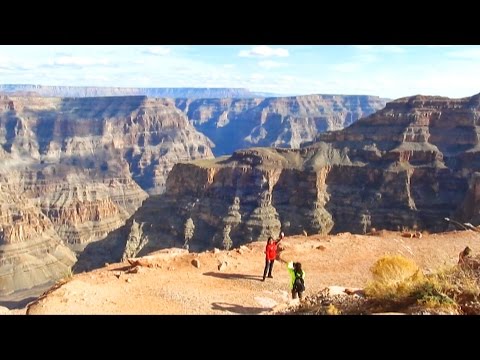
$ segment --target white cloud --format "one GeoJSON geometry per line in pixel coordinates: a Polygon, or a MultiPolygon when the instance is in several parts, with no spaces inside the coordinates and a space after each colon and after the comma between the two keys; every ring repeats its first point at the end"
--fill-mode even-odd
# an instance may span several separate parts
{"type": "Polygon", "coordinates": [[[13,68],[13,61],[8,57],[0,55],[0,68],[4,70],[11,69],[13,68]]]}
{"type": "Polygon", "coordinates": [[[480,59],[480,48],[474,48],[472,49],[466,49],[448,52],[447,56],[460,59],[473,60],[475,60],[480,59]]]}
{"type": "Polygon", "coordinates": [[[288,57],[290,52],[286,49],[282,48],[275,48],[263,45],[259,45],[261,46],[256,46],[248,50],[244,50],[240,51],[238,55],[241,57],[269,57],[273,56],[284,57],[288,57]]]}
{"type": "Polygon", "coordinates": [[[261,67],[267,69],[271,69],[276,68],[283,67],[287,65],[286,63],[279,62],[268,60],[264,60],[266,61],[261,61],[257,64],[261,67]]]}
{"type": "Polygon", "coordinates": [[[406,51],[406,49],[404,47],[395,45],[387,45],[389,46],[384,46],[383,45],[382,50],[386,52],[397,53],[405,53],[406,51]]]}
{"type": "Polygon", "coordinates": [[[8,57],[0,55],[0,65],[4,65],[10,62],[10,59],[8,57]]]}
{"type": "Polygon", "coordinates": [[[452,47],[455,45],[426,45],[426,47],[433,48],[441,48],[452,47]]]}
{"type": "Polygon", "coordinates": [[[167,47],[161,46],[152,46],[154,47],[150,47],[144,52],[151,55],[154,55],[161,56],[168,55],[171,51],[171,49],[167,47]]]}
{"type": "Polygon", "coordinates": [[[89,81],[102,82],[107,82],[111,80],[112,79],[108,76],[103,75],[99,74],[87,74],[84,79],[89,81]]]}
{"type": "Polygon", "coordinates": [[[372,45],[351,45],[355,48],[361,50],[369,51],[373,49],[374,46],[372,45]]]}
{"type": "Polygon", "coordinates": [[[260,81],[265,79],[265,76],[262,74],[256,73],[254,73],[250,75],[250,80],[253,81],[260,81]]]}
{"type": "Polygon", "coordinates": [[[404,47],[396,45],[351,45],[355,48],[362,51],[369,52],[377,52],[396,53],[403,53],[407,51],[404,47]]]}
{"type": "Polygon", "coordinates": [[[371,53],[361,53],[363,54],[355,55],[354,57],[355,61],[364,64],[368,64],[379,61],[380,60],[378,55],[375,55],[371,53]]]}
{"type": "Polygon", "coordinates": [[[53,61],[53,65],[68,66],[85,66],[104,65],[108,65],[109,61],[104,58],[87,57],[77,56],[61,56],[53,61]]]}
{"type": "Polygon", "coordinates": [[[358,71],[361,66],[363,66],[359,63],[355,62],[349,62],[345,63],[342,63],[336,64],[331,67],[333,71],[345,73],[353,72],[358,71]]]}

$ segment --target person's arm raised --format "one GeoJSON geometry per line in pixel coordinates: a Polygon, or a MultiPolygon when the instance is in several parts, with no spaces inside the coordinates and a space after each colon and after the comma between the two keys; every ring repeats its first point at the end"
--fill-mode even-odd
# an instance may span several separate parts
{"type": "Polygon", "coordinates": [[[279,239],[275,242],[278,244],[285,236],[283,232],[281,232],[280,235],[279,239]]]}

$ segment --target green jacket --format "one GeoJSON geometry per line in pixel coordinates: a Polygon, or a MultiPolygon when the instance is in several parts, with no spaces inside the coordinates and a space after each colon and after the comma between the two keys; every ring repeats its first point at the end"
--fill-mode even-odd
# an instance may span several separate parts
{"type": "MultiPolygon", "coordinates": [[[[293,265],[293,261],[290,261],[287,265],[287,270],[288,270],[291,277],[290,286],[291,291],[293,289],[293,285],[295,281],[295,271],[293,265]]],[[[302,270],[302,278],[305,279],[305,272],[306,271],[302,270]]]]}

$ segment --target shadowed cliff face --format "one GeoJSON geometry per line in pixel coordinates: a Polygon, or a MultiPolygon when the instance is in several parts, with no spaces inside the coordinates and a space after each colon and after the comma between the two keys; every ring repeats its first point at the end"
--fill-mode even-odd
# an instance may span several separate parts
{"type": "Polygon", "coordinates": [[[216,156],[229,154],[238,149],[261,146],[270,146],[292,148],[299,148],[302,142],[312,141],[319,132],[341,129],[351,124],[361,117],[369,115],[385,106],[386,100],[375,96],[355,95],[311,95],[294,97],[239,99],[176,99],[176,106],[187,114],[189,119],[196,128],[210,138],[215,144],[214,152],[216,156]]]}
{"type": "Polygon", "coordinates": [[[168,177],[166,194],[149,198],[122,229],[122,249],[116,249],[126,255],[143,254],[166,247],[188,244],[191,250],[235,246],[272,235],[277,236],[281,228],[286,234],[344,232],[363,233],[373,228],[395,230],[405,228],[433,231],[444,231],[448,225],[443,219],[455,215],[459,220],[479,224],[479,142],[480,94],[471,98],[457,99],[418,96],[400,99],[390,103],[382,110],[358,121],[346,129],[319,135],[315,144],[299,149],[253,148],[234,152],[232,156],[175,165],[168,177]],[[186,236],[188,218],[194,226],[194,236],[186,236]]]}

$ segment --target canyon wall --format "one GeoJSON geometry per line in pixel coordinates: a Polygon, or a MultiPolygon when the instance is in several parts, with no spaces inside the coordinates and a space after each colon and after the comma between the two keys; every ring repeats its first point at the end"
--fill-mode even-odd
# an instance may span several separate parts
{"type": "Polygon", "coordinates": [[[30,199],[9,190],[0,185],[0,296],[11,294],[17,290],[31,288],[43,284],[50,284],[53,280],[68,276],[71,266],[76,262],[76,256],[63,242],[56,232],[52,223],[30,199]]]}
{"type": "MultiPolygon", "coordinates": [[[[48,220],[48,231],[43,232],[44,241],[59,242],[79,253],[88,243],[100,240],[119,227],[139,208],[148,195],[164,192],[167,173],[177,161],[213,157],[208,139],[193,128],[183,113],[177,109],[171,100],[150,99],[141,97],[67,98],[11,97],[1,96],[0,101],[0,194],[6,197],[16,194],[15,211],[21,212],[33,206],[36,212],[48,220]]],[[[15,269],[21,269],[24,260],[29,265],[28,257],[36,254],[33,244],[39,239],[26,237],[20,240],[25,256],[19,260],[17,247],[11,241],[3,242],[0,263],[15,264],[13,272],[6,272],[7,290],[43,283],[45,279],[57,279],[60,271],[49,270],[46,264],[37,266],[38,277],[29,274],[30,282],[14,282],[15,269]]],[[[15,221],[9,216],[4,219],[4,225],[12,227],[11,233],[20,233],[22,221],[15,221]]],[[[0,237],[5,237],[5,227],[0,232],[0,237]]],[[[72,265],[74,261],[61,263],[72,265]]],[[[33,219],[33,214],[26,221],[33,219]]]]}
{"type": "Polygon", "coordinates": [[[211,139],[215,144],[214,152],[216,156],[230,154],[239,149],[262,146],[267,147],[271,146],[289,148],[299,148],[303,142],[312,141],[318,133],[333,130],[338,130],[348,126],[360,118],[371,114],[385,106],[387,100],[375,96],[359,95],[307,95],[303,96],[267,98],[235,99],[231,98],[219,99],[175,99],[176,106],[187,114],[189,119],[196,128],[211,139]]]}
{"type": "Polygon", "coordinates": [[[452,216],[479,226],[479,173],[480,169],[479,142],[480,94],[470,98],[454,99],[438,97],[413,96],[388,103],[384,109],[358,121],[347,128],[318,135],[314,143],[301,149],[257,148],[235,151],[232,155],[209,160],[180,163],[174,166],[167,179],[165,194],[149,198],[116,234],[117,240],[110,238],[109,249],[115,249],[118,257],[132,256],[171,246],[187,247],[196,251],[217,247],[227,248],[278,234],[281,228],[286,234],[313,233],[321,234],[344,232],[364,233],[374,229],[445,231],[449,225],[443,218],[452,216]]]}

